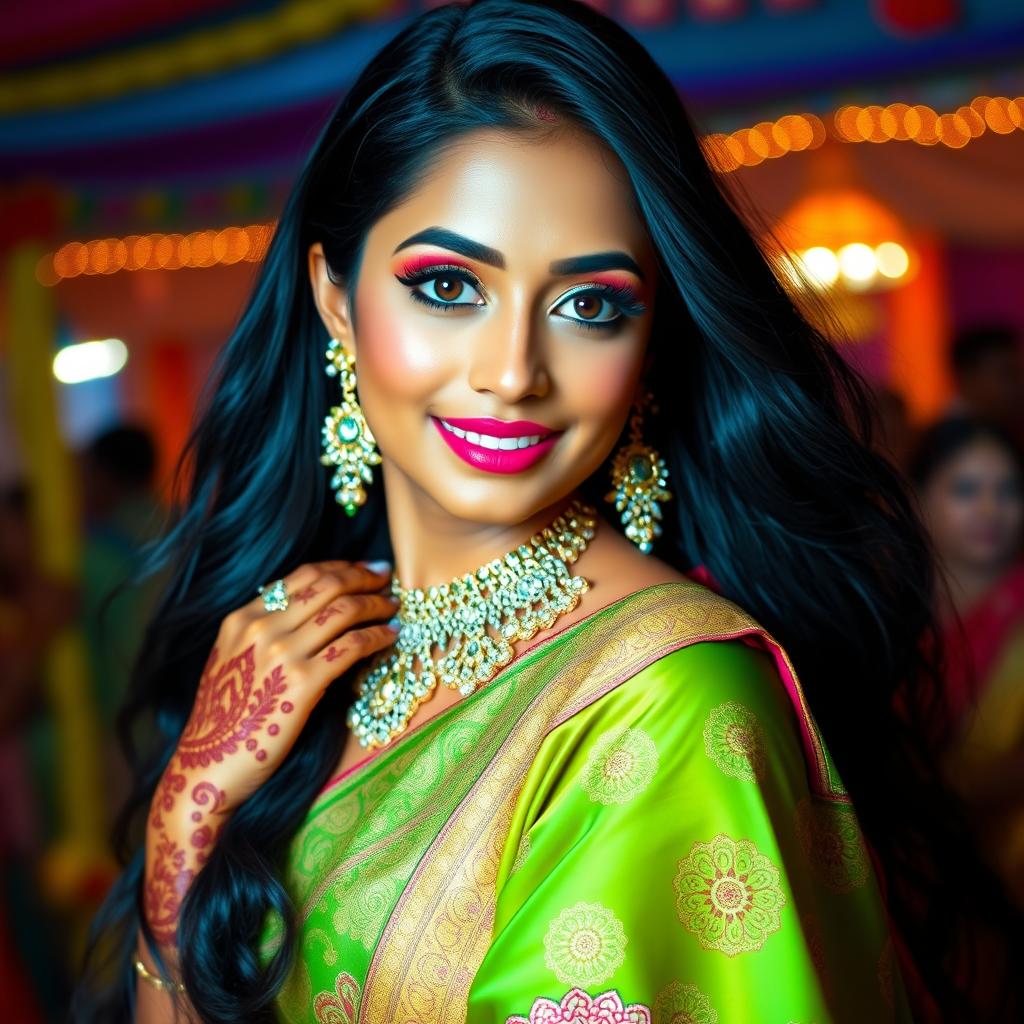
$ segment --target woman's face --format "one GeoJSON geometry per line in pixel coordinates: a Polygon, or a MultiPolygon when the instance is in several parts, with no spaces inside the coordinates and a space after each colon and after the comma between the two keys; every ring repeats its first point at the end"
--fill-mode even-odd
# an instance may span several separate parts
{"type": "Polygon", "coordinates": [[[962,448],[933,474],[923,493],[924,509],[929,528],[940,555],[944,560],[978,569],[995,568],[1011,559],[1018,550],[1024,507],[1020,479],[1013,459],[999,444],[988,440],[978,440],[962,448]]]}
{"type": "MultiPolygon", "coordinates": [[[[459,518],[486,523],[517,523],[568,494],[600,465],[617,440],[638,389],[652,317],[657,262],[642,219],[635,212],[626,173],[617,159],[589,137],[568,129],[543,141],[489,130],[468,135],[437,159],[411,195],[376,223],[367,237],[357,279],[352,322],[324,316],[328,327],[355,356],[359,401],[381,452],[389,502],[405,493],[418,508],[424,498],[459,518]]],[[[312,257],[314,283],[324,275],[312,257]]],[[[345,293],[339,293],[333,308],[344,308],[345,293]]]]}

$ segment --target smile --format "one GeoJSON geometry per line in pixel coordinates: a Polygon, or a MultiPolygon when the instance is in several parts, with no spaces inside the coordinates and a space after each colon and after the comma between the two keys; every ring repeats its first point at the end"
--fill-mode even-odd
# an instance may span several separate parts
{"type": "Polygon", "coordinates": [[[542,439],[540,435],[500,437],[472,431],[468,431],[452,425],[442,419],[440,421],[443,427],[460,438],[465,438],[469,443],[493,450],[513,450],[525,448],[538,444],[542,439]]]}
{"type": "Polygon", "coordinates": [[[431,416],[432,420],[449,448],[464,461],[475,468],[489,472],[506,473],[522,472],[536,463],[554,446],[561,432],[554,432],[540,424],[529,421],[508,422],[490,419],[459,420],[451,421],[431,416]]]}

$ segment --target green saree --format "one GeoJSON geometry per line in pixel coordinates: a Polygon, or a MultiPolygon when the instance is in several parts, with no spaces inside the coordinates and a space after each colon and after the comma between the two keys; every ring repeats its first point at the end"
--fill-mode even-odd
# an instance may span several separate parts
{"type": "MultiPolygon", "coordinates": [[[[276,1006],[281,1021],[351,1024],[662,1022],[708,1024],[910,1020],[877,882],[852,810],[824,750],[786,656],[761,628],[734,605],[696,583],[667,583],[646,588],[582,619],[527,651],[484,687],[326,786],[289,849],[286,883],[298,909],[299,954],[276,1006]]],[[[269,917],[261,946],[266,957],[280,940],[280,921],[269,917]]]]}

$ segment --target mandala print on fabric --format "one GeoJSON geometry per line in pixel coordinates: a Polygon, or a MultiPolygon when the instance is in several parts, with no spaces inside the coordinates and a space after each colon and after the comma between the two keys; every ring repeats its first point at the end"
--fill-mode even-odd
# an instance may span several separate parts
{"type": "Polygon", "coordinates": [[[679,870],[672,884],[677,895],[676,908],[681,922],[698,940],[704,948],[718,950],[729,956],[759,950],[769,936],[780,928],[781,910],[786,902],[777,868],[747,840],[736,841],[722,833],[708,843],[695,843],[688,857],[679,862],[679,870]]]}
{"type": "Polygon", "coordinates": [[[622,924],[611,911],[599,904],[580,902],[562,911],[550,924],[544,939],[546,964],[561,982],[578,986],[601,983],[611,977],[623,962],[627,940],[622,924]]]}
{"type": "Polygon", "coordinates": [[[764,776],[765,764],[765,746],[763,732],[753,712],[738,702],[729,701],[712,709],[705,723],[703,733],[706,755],[726,775],[747,781],[756,781],[764,776]]]}
{"type": "Polygon", "coordinates": [[[653,739],[640,727],[613,730],[601,736],[586,762],[582,771],[581,784],[590,799],[606,805],[627,803],[648,786],[658,768],[658,751],[653,739]]]}
{"type": "Polygon", "coordinates": [[[358,1016],[360,997],[360,985],[350,974],[344,972],[336,977],[334,992],[322,992],[314,998],[314,1011],[316,1024],[356,1024],[358,1016]]]}
{"type": "Polygon", "coordinates": [[[853,808],[845,804],[831,804],[805,797],[798,804],[796,810],[796,831],[802,849],[815,875],[822,880],[830,891],[837,893],[849,892],[864,884],[868,877],[870,866],[869,857],[853,808]]]}
{"type": "Polygon", "coordinates": [[[657,996],[653,1012],[653,1024],[718,1024],[718,1013],[712,1007],[708,998],[696,985],[674,981],[657,996]]]}
{"type": "Polygon", "coordinates": [[[578,988],[574,988],[557,1003],[550,999],[542,997],[535,1000],[528,1017],[514,1016],[507,1017],[506,1024],[652,1024],[650,1009],[641,1004],[625,1005],[616,990],[610,990],[593,997],[578,988]]]}

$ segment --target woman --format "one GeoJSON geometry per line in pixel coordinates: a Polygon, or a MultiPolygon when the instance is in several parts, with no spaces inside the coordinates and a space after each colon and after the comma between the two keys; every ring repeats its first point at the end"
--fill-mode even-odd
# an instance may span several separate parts
{"type": "Polygon", "coordinates": [[[946,704],[950,737],[945,761],[949,778],[971,807],[983,846],[1004,877],[1019,906],[1024,907],[1024,579],[1024,564],[1020,560],[1024,506],[1024,462],[1014,442],[997,425],[967,417],[944,420],[925,433],[910,468],[947,585],[939,615],[944,625],[946,704]]]}
{"type": "Polygon", "coordinates": [[[927,690],[915,641],[929,620],[929,552],[895,474],[853,435],[845,412],[868,419],[862,392],[824,339],[800,316],[712,174],[671,84],[629,34],[582,4],[485,1],[425,13],[374,58],[330,120],[287,204],[250,305],[224,352],[217,385],[192,442],[190,494],[154,561],[172,560],[177,574],[151,627],[125,724],[152,712],[163,733],[162,748],[141,760],[127,867],[103,914],[77,1017],[133,1012],[140,1021],[170,1020],[172,997],[203,1020],[440,1021],[910,1019],[897,960],[905,955],[952,1020],[974,1014],[969,979],[955,975],[954,933],[972,891],[938,892],[966,857],[895,698],[914,714],[927,690]],[[365,560],[393,558],[396,604],[387,600],[388,577],[365,560]],[[733,602],[684,576],[697,563],[733,602]],[[314,463],[320,428],[330,478],[314,463]],[[889,929],[874,860],[884,869],[889,929]],[[382,623],[398,610],[399,638],[382,623]]]}

